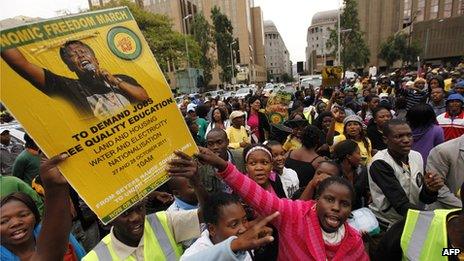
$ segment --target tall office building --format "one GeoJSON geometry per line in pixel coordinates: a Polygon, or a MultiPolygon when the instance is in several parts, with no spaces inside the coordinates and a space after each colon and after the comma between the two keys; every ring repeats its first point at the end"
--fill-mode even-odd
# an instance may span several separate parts
{"type": "Polygon", "coordinates": [[[370,59],[369,66],[374,65],[378,67],[385,67],[385,62],[378,58],[381,43],[385,41],[388,37],[400,32],[404,33],[410,37],[411,41],[417,41],[423,50],[420,59],[439,63],[450,61],[455,61],[464,54],[464,44],[462,44],[464,32],[464,0],[384,0],[380,1],[364,0],[358,0],[358,9],[361,31],[365,33],[365,38],[371,54],[370,59]]]}
{"type": "Polygon", "coordinates": [[[192,33],[190,29],[191,27],[192,19],[191,17],[184,19],[182,19],[189,16],[189,15],[193,16],[198,13],[196,2],[189,0],[172,0],[168,1],[162,0],[143,0],[143,5],[144,9],[153,13],[167,15],[172,20],[173,24],[173,30],[186,34],[190,34],[192,33]]]}
{"type": "Polygon", "coordinates": [[[334,65],[335,57],[331,53],[333,52],[333,48],[330,49],[326,47],[326,43],[330,36],[330,32],[336,27],[338,19],[338,10],[330,10],[316,13],[312,18],[311,24],[307,31],[306,63],[306,70],[312,74],[316,72],[320,72],[324,66],[329,65],[329,66],[334,65]]]}
{"type": "Polygon", "coordinates": [[[364,38],[370,51],[369,64],[371,66],[376,66],[378,67],[386,65],[378,56],[380,49],[380,45],[390,36],[394,35],[397,31],[401,29],[402,19],[401,11],[402,7],[402,0],[384,0],[380,1],[358,0],[358,15],[360,23],[360,29],[364,34],[364,38]]]}
{"type": "Polygon", "coordinates": [[[282,81],[283,74],[292,75],[289,53],[281,36],[275,24],[271,21],[264,21],[265,46],[266,60],[267,61],[266,65],[269,76],[276,82],[282,81]]]}
{"type": "Polygon", "coordinates": [[[254,83],[263,83],[267,80],[266,73],[264,51],[264,37],[262,13],[260,7],[254,7],[254,2],[251,0],[193,0],[202,11],[205,17],[207,17],[210,21],[211,9],[216,6],[229,18],[233,27],[233,36],[238,39],[239,54],[234,57],[234,64],[241,66],[236,76],[238,81],[254,83]]]}
{"type": "MultiPolygon", "coordinates": [[[[154,13],[167,15],[173,21],[173,29],[184,34],[192,34],[191,28],[192,18],[186,16],[198,14],[200,11],[211,25],[211,9],[216,6],[228,17],[231,22],[234,29],[233,34],[234,38],[238,38],[238,46],[239,52],[234,55],[234,63],[240,67],[236,76],[238,81],[254,83],[263,83],[267,80],[264,44],[264,36],[262,12],[260,7],[254,7],[254,0],[131,0],[135,3],[147,10],[154,13]]],[[[209,85],[220,85],[219,72],[220,68],[216,66],[212,73],[213,78],[209,85]]],[[[89,0],[89,6],[102,6],[111,1],[109,0],[89,0]]],[[[210,55],[217,59],[217,55],[212,51],[210,55]]],[[[177,69],[173,68],[174,72],[177,69]]],[[[175,79],[171,79],[171,82],[175,79]]]]}

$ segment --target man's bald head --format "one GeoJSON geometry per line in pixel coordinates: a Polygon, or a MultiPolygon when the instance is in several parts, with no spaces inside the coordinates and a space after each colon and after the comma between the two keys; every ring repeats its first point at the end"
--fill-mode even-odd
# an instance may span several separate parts
{"type": "Polygon", "coordinates": [[[219,128],[215,128],[213,129],[207,134],[206,138],[207,140],[209,136],[220,137],[226,139],[228,139],[227,134],[224,129],[219,128]]]}

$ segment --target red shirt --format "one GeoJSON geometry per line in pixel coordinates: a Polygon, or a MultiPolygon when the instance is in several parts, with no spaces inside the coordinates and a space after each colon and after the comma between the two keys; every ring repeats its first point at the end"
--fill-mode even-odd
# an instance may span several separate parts
{"type": "Polygon", "coordinates": [[[460,114],[453,118],[452,119],[448,113],[448,112],[443,113],[438,116],[437,117],[437,121],[439,125],[443,128],[444,132],[445,141],[446,141],[457,138],[464,134],[464,112],[463,110],[460,114]]]}

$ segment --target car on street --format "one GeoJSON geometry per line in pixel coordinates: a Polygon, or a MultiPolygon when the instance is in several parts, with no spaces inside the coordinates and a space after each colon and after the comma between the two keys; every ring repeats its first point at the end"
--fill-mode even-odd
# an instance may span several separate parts
{"type": "Polygon", "coordinates": [[[12,142],[17,143],[23,146],[24,146],[25,142],[24,137],[25,131],[21,125],[18,122],[14,121],[15,122],[1,124],[0,127],[0,133],[6,130],[8,130],[10,134],[12,142]]]}
{"type": "Polygon", "coordinates": [[[242,99],[244,99],[249,93],[250,95],[250,90],[253,94],[254,93],[252,88],[246,87],[240,89],[236,92],[235,97],[235,98],[242,99]]]}
{"type": "Polygon", "coordinates": [[[178,96],[174,98],[177,104],[179,105],[183,102],[184,96],[178,96]]]}
{"type": "Polygon", "coordinates": [[[320,75],[312,75],[305,78],[303,78],[300,83],[300,89],[310,88],[309,87],[310,85],[314,87],[314,88],[319,87],[322,85],[322,76],[320,75]]]}
{"type": "Polygon", "coordinates": [[[273,83],[267,83],[264,88],[263,90],[263,94],[268,94],[272,91],[273,91],[275,87],[273,83]]]}
{"type": "Polygon", "coordinates": [[[236,92],[234,91],[228,91],[226,92],[221,96],[222,100],[225,100],[230,97],[235,97],[236,92]]]}
{"type": "Polygon", "coordinates": [[[358,74],[355,72],[349,71],[345,71],[345,73],[344,78],[347,79],[354,79],[358,77],[358,74]]]}
{"type": "Polygon", "coordinates": [[[225,91],[223,90],[218,90],[214,91],[210,91],[205,93],[204,94],[205,97],[210,96],[211,98],[215,98],[219,96],[222,97],[220,96],[224,95],[225,91]]]}

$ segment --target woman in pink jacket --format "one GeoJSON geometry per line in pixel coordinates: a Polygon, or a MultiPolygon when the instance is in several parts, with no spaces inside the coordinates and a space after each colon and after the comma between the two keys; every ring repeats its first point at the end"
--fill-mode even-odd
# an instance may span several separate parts
{"type": "MultiPolygon", "coordinates": [[[[207,149],[201,148],[198,157],[201,161],[218,169],[218,175],[248,204],[262,216],[267,216],[277,211],[281,214],[271,222],[279,234],[279,249],[278,260],[353,260],[360,261],[369,259],[364,249],[363,242],[359,233],[349,226],[346,221],[351,211],[351,205],[354,198],[354,191],[351,185],[345,179],[338,177],[327,178],[319,185],[317,193],[317,200],[308,201],[281,199],[261,187],[255,182],[237,170],[234,165],[223,160],[207,149]]],[[[185,167],[189,162],[184,163],[178,159],[176,164],[169,167],[170,176],[185,175],[185,167]]]]}

